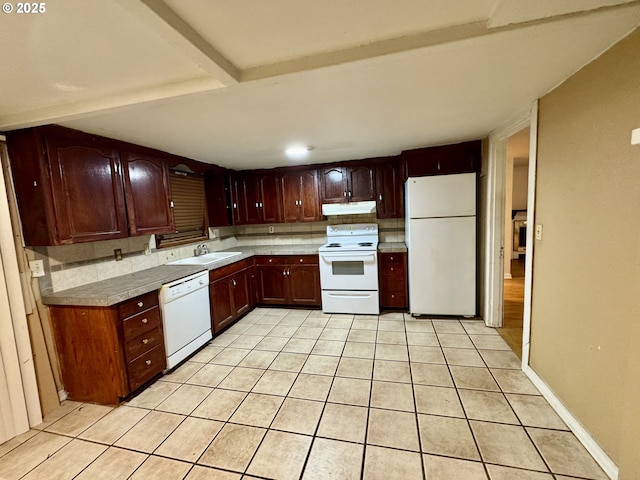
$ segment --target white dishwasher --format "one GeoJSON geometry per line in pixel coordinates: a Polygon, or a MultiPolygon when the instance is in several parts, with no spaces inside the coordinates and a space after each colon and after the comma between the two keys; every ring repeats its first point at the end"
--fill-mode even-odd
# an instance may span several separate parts
{"type": "Polygon", "coordinates": [[[163,322],[165,346],[167,358],[167,369],[171,369],[212,339],[208,283],[209,273],[205,271],[163,285],[160,290],[159,299],[163,322]]]}

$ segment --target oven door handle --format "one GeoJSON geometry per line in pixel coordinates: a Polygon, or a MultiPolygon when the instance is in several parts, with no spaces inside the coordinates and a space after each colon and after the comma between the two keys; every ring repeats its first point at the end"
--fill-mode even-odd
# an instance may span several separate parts
{"type": "Polygon", "coordinates": [[[333,253],[331,254],[320,254],[320,256],[323,260],[327,262],[338,261],[358,261],[370,259],[375,259],[375,252],[370,252],[362,254],[354,253],[337,254],[333,253]]]}

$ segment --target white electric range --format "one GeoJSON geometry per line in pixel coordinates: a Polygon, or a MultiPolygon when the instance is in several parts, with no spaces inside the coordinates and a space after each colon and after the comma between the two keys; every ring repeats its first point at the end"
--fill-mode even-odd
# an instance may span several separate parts
{"type": "Polygon", "coordinates": [[[378,235],[378,224],[345,224],[327,226],[327,243],[319,247],[320,273],[322,296],[322,308],[325,313],[370,314],[379,314],[378,272],[377,257],[378,235]]]}

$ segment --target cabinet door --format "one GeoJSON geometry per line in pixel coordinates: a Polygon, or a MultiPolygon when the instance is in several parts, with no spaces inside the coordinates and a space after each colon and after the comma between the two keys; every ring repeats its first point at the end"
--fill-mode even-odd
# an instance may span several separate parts
{"type": "Polygon", "coordinates": [[[212,172],[210,171],[205,173],[205,188],[209,226],[214,227],[228,226],[232,225],[232,202],[228,175],[221,172],[212,172]]]}
{"type": "Polygon", "coordinates": [[[403,218],[402,184],[400,178],[400,169],[399,162],[390,162],[382,164],[376,166],[375,178],[376,180],[376,202],[377,218],[403,218]]]}
{"type": "Polygon", "coordinates": [[[130,235],[137,235],[175,232],[173,212],[170,206],[169,172],[167,163],[162,159],[149,156],[123,152],[122,156],[125,192],[130,235]]]}
{"type": "Polygon", "coordinates": [[[319,170],[321,177],[321,203],[345,203],[347,200],[347,184],[346,167],[332,167],[319,170]]]}
{"type": "Polygon", "coordinates": [[[230,277],[226,277],[210,283],[210,295],[212,327],[213,332],[217,333],[225,327],[235,319],[235,310],[233,304],[233,286],[230,277]]]}
{"type": "Polygon", "coordinates": [[[300,175],[295,172],[290,172],[280,175],[280,189],[282,193],[283,222],[294,222],[299,220],[300,211],[300,207],[299,203],[301,199],[301,194],[300,175]]]}
{"type": "Polygon", "coordinates": [[[262,219],[260,204],[260,188],[256,178],[250,175],[242,178],[240,182],[240,195],[242,199],[240,203],[242,206],[241,215],[243,224],[252,224],[261,223],[262,219]]]}
{"type": "Polygon", "coordinates": [[[250,298],[250,292],[249,285],[250,287],[249,270],[245,269],[232,276],[231,280],[233,296],[234,318],[237,318],[249,310],[251,301],[250,298]]]}
{"type": "Polygon", "coordinates": [[[375,194],[374,171],[373,167],[363,166],[358,167],[350,167],[348,171],[348,200],[353,202],[362,201],[369,201],[375,199],[375,194]]]}
{"type": "Polygon", "coordinates": [[[321,209],[319,199],[318,175],[316,170],[308,170],[300,173],[300,183],[301,187],[300,196],[299,215],[298,219],[301,221],[308,222],[321,221],[322,219],[321,209]]]}
{"type": "Polygon", "coordinates": [[[120,170],[120,158],[117,150],[89,142],[85,143],[75,139],[69,140],[48,138],[47,143],[48,153],[50,161],[54,208],[56,219],[57,240],[61,244],[128,237],[123,186],[120,170]]]}
{"type": "Polygon", "coordinates": [[[239,225],[243,223],[242,215],[241,213],[244,209],[244,200],[242,196],[242,183],[239,177],[234,175],[235,176],[230,177],[231,203],[232,221],[233,225],[239,225]]]}
{"type": "Polygon", "coordinates": [[[257,179],[257,183],[259,190],[259,197],[258,201],[260,206],[261,220],[264,223],[277,223],[281,221],[280,194],[279,196],[278,179],[274,173],[260,175],[257,179]]]}
{"type": "Polygon", "coordinates": [[[259,302],[267,304],[283,304],[287,302],[287,295],[285,281],[285,272],[287,267],[282,265],[258,265],[257,269],[259,296],[259,302]]]}
{"type": "Polygon", "coordinates": [[[288,269],[288,274],[287,278],[289,289],[290,304],[311,305],[321,305],[321,294],[319,273],[319,269],[318,265],[291,265],[288,269]]]}

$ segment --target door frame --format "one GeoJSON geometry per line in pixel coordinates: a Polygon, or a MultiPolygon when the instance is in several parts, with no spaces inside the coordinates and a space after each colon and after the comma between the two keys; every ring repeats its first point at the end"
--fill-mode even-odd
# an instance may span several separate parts
{"type": "MultiPolygon", "coordinates": [[[[483,317],[486,325],[492,327],[501,327],[503,323],[504,285],[504,267],[505,255],[504,251],[506,165],[507,144],[509,137],[528,126],[530,130],[527,209],[527,225],[534,225],[537,136],[538,100],[536,100],[529,111],[523,113],[489,134],[488,145],[486,210],[485,257],[485,271],[483,317]]],[[[532,279],[534,239],[534,229],[527,228],[527,251],[525,257],[525,289],[524,296],[522,367],[528,366],[531,319],[532,279]]]]}

